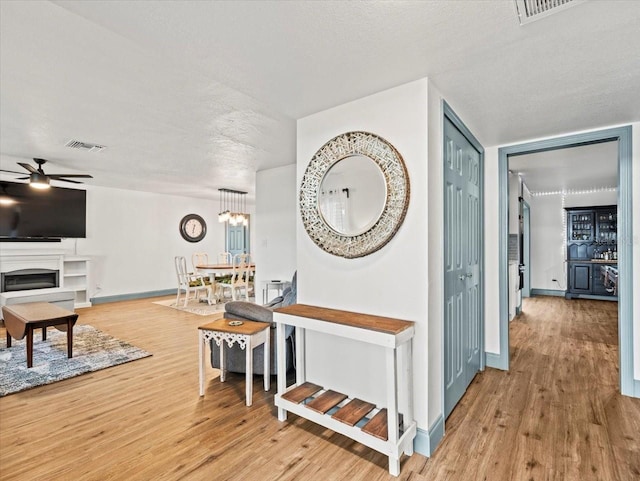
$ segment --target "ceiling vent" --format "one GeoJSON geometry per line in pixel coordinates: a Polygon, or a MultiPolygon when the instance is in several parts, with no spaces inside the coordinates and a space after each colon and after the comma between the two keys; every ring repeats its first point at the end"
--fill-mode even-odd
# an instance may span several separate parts
{"type": "Polygon", "coordinates": [[[514,0],[516,5],[518,17],[521,25],[532,22],[539,19],[558,12],[569,7],[582,3],[585,0],[514,0]]]}
{"type": "Polygon", "coordinates": [[[90,143],[83,142],[75,140],[70,140],[64,145],[67,147],[84,151],[89,152],[99,152],[105,149],[106,147],[101,145],[90,143]]]}

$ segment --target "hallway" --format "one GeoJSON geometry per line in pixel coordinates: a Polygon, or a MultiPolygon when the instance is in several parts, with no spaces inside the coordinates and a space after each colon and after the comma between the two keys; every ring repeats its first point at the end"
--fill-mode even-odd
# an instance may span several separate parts
{"type": "Polygon", "coordinates": [[[640,479],[640,400],[619,395],[618,358],[617,303],[587,300],[568,300],[556,297],[535,297],[524,300],[523,311],[510,324],[511,370],[507,372],[489,369],[477,376],[464,397],[447,421],[445,438],[420,474],[429,479],[448,480],[561,480],[565,481],[610,480],[630,481],[640,479]]]}

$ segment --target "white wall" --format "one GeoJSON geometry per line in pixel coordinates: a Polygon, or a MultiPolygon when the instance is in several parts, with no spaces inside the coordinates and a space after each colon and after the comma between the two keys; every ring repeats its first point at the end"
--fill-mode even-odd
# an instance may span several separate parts
{"type": "MultiPolygon", "coordinates": [[[[354,130],[370,131],[388,140],[403,157],[407,167],[411,184],[411,197],[405,220],[395,236],[383,249],[362,258],[345,259],[323,252],[309,237],[296,214],[298,262],[298,301],[302,303],[405,319],[417,322],[414,343],[414,399],[416,419],[419,427],[428,429],[427,354],[427,306],[429,302],[427,275],[429,254],[427,247],[427,80],[423,79],[376,94],[299,120],[297,140],[297,186],[301,180],[310,159],[323,144],[337,135],[354,130]]],[[[384,388],[379,381],[385,369],[381,350],[363,344],[315,334],[308,342],[308,376],[311,381],[385,405],[384,388]]]]}
{"type": "MultiPolygon", "coordinates": [[[[498,146],[485,149],[485,213],[485,261],[487,266],[498,266],[499,229],[497,215],[490,215],[498,212],[498,146]]],[[[640,149],[640,122],[631,123],[633,131],[632,159],[633,169],[633,214],[634,236],[631,240],[633,247],[633,292],[637,293],[640,288],[640,206],[640,149]]],[[[485,314],[485,333],[486,351],[493,353],[500,354],[499,337],[499,293],[497,269],[488,269],[485,277],[486,285],[485,314]]],[[[634,379],[640,379],[640,296],[635,294],[633,306],[634,358],[634,379]]],[[[568,132],[558,134],[550,138],[572,134],[568,132]]],[[[523,139],[520,143],[544,139],[523,139]]],[[[615,126],[604,126],[595,130],[610,128],[615,126]]]]}
{"type": "Polygon", "coordinates": [[[563,221],[565,214],[563,208],[561,195],[532,196],[530,207],[530,242],[531,248],[530,253],[531,289],[566,290],[565,244],[564,225],[563,221]],[[551,280],[556,278],[557,282],[551,280]]]}
{"type": "MultiPolygon", "coordinates": [[[[256,208],[255,229],[256,241],[253,247],[254,258],[259,260],[259,264],[256,274],[255,284],[256,288],[256,302],[261,303],[262,299],[262,291],[265,280],[283,280],[290,281],[297,267],[296,262],[296,212],[297,198],[296,163],[286,166],[260,171],[256,174],[256,208]]],[[[270,291],[270,299],[276,295],[275,291],[270,291]]]]}
{"type": "Polygon", "coordinates": [[[87,186],[87,239],[67,239],[59,243],[1,243],[2,252],[23,251],[63,250],[68,254],[88,255],[92,257],[90,296],[101,297],[138,293],[177,288],[173,259],[175,255],[184,255],[191,266],[191,255],[195,252],[206,252],[213,257],[224,250],[224,224],[219,224],[216,217],[219,209],[218,201],[91,186],[87,186]],[[179,232],[179,223],[183,216],[190,213],[200,214],[207,222],[207,233],[203,241],[196,243],[189,243],[182,238],[179,232]]]}

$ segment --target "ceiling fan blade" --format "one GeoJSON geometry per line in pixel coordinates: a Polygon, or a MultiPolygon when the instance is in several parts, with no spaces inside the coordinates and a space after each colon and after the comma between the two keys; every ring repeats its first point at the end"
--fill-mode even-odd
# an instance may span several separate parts
{"type": "Polygon", "coordinates": [[[16,180],[28,180],[31,178],[29,177],[21,177],[19,178],[14,179],[16,180]]]}
{"type": "Polygon", "coordinates": [[[4,172],[18,174],[24,174],[24,172],[11,171],[11,170],[0,169],[0,172],[4,172]]]}
{"type": "Polygon", "coordinates": [[[82,184],[82,182],[80,182],[63,178],[55,178],[54,180],[67,182],[70,183],[78,184],[82,184]]]}
{"type": "Polygon", "coordinates": [[[31,173],[38,173],[38,170],[33,167],[32,165],[26,163],[20,162],[17,163],[31,173]]]}
{"type": "Polygon", "coordinates": [[[60,180],[64,180],[64,178],[94,178],[90,175],[86,174],[47,174],[48,177],[52,179],[60,180]]]}

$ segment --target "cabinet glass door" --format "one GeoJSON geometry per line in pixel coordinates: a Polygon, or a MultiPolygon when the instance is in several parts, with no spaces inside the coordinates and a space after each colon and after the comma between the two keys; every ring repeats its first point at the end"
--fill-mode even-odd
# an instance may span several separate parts
{"type": "Polygon", "coordinates": [[[593,219],[593,212],[580,212],[578,213],[573,213],[569,214],[570,226],[570,234],[569,236],[571,241],[592,241],[594,228],[593,219]]]}
{"type": "Polygon", "coordinates": [[[596,231],[597,241],[605,244],[615,244],[617,241],[617,212],[613,211],[604,212],[602,211],[596,213],[596,221],[597,229],[596,231]]]}

